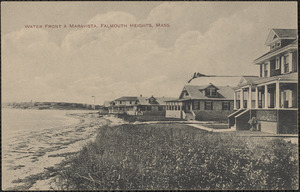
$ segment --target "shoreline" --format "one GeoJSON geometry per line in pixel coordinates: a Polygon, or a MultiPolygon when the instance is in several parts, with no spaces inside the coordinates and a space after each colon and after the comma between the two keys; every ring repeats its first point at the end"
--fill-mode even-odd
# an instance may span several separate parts
{"type": "Polygon", "coordinates": [[[67,157],[76,154],[87,143],[93,140],[96,135],[97,129],[105,125],[110,125],[114,124],[110,118],[107,119],[103,117],[99,118],[97,114],[84,112],[86,113],[71,113],[65,115],[74,118],[79,119],[78,123],[73,124],[50,129],[46,129],[32,135],[25,141],[20,143],[23,145],[17,145],[16,150],[11,150],[5,155],[9,156],[3,164],[4,166],[5,162],[7,166],[2,169],[6,178],[2,180],[2,184],[3,190],[46,190],[57,189],[56,182],[56,174],[52,171],[63,165],[67,157]]]}

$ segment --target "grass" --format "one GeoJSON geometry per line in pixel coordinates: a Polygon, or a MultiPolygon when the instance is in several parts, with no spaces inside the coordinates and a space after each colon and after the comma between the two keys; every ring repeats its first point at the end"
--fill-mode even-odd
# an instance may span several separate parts
{"type": "Polygon", "coordinates": [[[135,125],[127,124],[122,126],[100,128],[96,140],[84,146],[80,153],[69,158],[70,165],[59,172],[60,177],[61,189],[66,190],[95,190],[146,189],[150,190],[161,189],[253,189],[298,189],[298,153],[297,145],[278,139],[269,140],[247,137],[237,137],[235,133],[214,133],[206,132],[181,124],[165,124],[135,125]]]}
{"type": "Polygon", "coordinates": [[[228,124],[203,124],[204,127],[216,129],[228,129],[228,124]]]}
{"type": "Polygon", "coordinates": [[[141,121],[139,122],[152,121],[185,121],[185,120],[177,118],[168,118],[164,116],[154,115],[140,115],[136,116],[124,114],[119,114],[117,115],[120,119],[121,118],[126,121],[130,122],[141,121]]]}

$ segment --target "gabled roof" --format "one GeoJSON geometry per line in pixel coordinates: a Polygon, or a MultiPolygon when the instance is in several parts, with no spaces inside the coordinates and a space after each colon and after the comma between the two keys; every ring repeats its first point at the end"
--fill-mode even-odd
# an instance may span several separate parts
{"type": "Polygon", "coordinates": [[[265,43],[265,45],[269,45],[273,42],[278,39],[292,39],[297,38],[298,33],[297,29],[271,29],[265,43]]]}
{"type": "Polygon", "coordinates": [[[268,52],[257,58],[253,61],[254,64],[258,64],[263,61],[267,60],[269,58],[275,56],[273,55],[277,55],[291,49],[297,49],[298,45],[298,38],[296,39],[292,42],[291,43],[281,47],[280,48],[275,50],[271,50],[268,52]]]}
{"type": "Polygon", "coordinates": [[[165,103],[166,101],[175,99],[177,98],[171,97],[153,97],[156,99],[156,103],[154,104],[150,104],[148,99],[150,98],[148,97],[137,97],[137,100],[140,102],[137,104],[142,105],[163,105],[167,104],[165,103]]]}
{"type": "Polygon", "coordinates": [[[200,90],[208,89],[206,88],[213,87],[218,90],[218,87],[217,87],[211,83],[207,85],[203,85],[205,86],[200,90]]]}
{"type": "Polygon", "coordinates": [[[261,79],[261,77],[255,76],[242,76],[241,80],[239,82],[238,86],[242,85],[246,84],[244,85],[249,84],[253,84],[254,82],[255,81],[259,79],[261,79]]]}
{"type": "Polygon", "coordinates": [[[217,96],[215,97],[211,97],[205,96],[205,92],[203,90],[207,87],[211,86],[211,85],[207,86],[208,85],[185,85],[184,87],[184,91],[185,89],[188,93],[190,95],[182,99],[194,99],[213,100],[233,100],[233,96],[234,92],[233,87],[227,86],[215,86],[213,85],[215,87],[218,89],[217,96]]]}
{"type": "Polygon", "coordinates": [[[114,100],[116,101],[136,101],[137,99],[137,97],[128,96],[124,96],[122,97],[121,97],[117,99],[114,100]]]}

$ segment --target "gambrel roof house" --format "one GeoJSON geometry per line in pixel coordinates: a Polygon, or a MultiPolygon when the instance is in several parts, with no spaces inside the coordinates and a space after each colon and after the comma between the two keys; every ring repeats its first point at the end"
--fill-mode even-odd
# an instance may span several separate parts
{"type": "Polygon", "coordinates": [[[251,128],[249,124],[247,123],[249,119],[255,117],[258,121],[258,126],[261,131],[272,133],[294,133],[298,132],[297,126],[298,98],[297,100],[298,84],[298,29],[271,29],[264,45],[270,46],[270,51],[255,59],[253,63],[259,66],[259,76],[250,78],[244,77],[241,80],[234,93],[235,98],[240,98],[240,101],[234,100],[234,108],[238,110],[229,116],[229,127],[234,127],[238,130],[247,130],[251,128]]]}
{"type": "Polygon", "coordinates": [[[167,106],[166,117],[179,118],[190,120],[226,120],[228,115],[233,112],[233,94],[234,92],[233,87],[227,86],[216,86],[211,83],[207,85],[185,85],[182,90],[178,99],[172,100],[167,101],[167,106]]]}

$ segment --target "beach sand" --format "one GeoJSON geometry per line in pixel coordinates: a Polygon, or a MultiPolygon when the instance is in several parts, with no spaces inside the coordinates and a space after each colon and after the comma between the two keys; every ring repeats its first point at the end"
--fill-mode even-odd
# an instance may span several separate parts
{"type": "Polygon", "coordinates": [[[56,176],[56,168],[66,165],[61,165],[66,156],[76,153],[87,143],[93,140],[96,136],[97,129],[105,125],[113,126],[125,123],[120,119],[110,116],[99,117],[99,114],[81,113],[77,113],[73,114],[69,114],[69,116],[80,120],[79,123],[71,125],[47,129],[37,132],[33,132],[17,137],[10,139],[9,144],[2,152],[2,190],[59,190],[57,186],[58,179],[56,176]]]}

